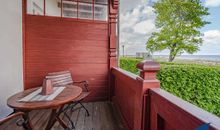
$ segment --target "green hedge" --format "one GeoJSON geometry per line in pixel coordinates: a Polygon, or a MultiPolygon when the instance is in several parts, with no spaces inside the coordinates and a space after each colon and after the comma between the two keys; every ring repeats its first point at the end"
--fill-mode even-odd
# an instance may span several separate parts
{"type": "MultiPolygon", "coordinates": [[[[158,74],[157,77],[161,82],[161,88],[183,99],[204,109],[220,117],[220,66],[213,66],[194,64],[169,63],[165,62],[161,62],[161,69],[158,74]]],[[[120,67],[124,69],[133,73],[138,74],[138,70],[136,68],[136,64],[140,62],[143,59],[127,58],[121,58],[120,61],[120,67]]]]}
{"type": "Polygon", "coordinates": [[[138,74],[138,68],[137,70],[136,66],[141,60],[142,62],[142,59],[130,58],[125,58],[127,57],[123,58],[120,58],[120,67],[124,69],[125,70],[126,70],[135,74],[138,74]]]}

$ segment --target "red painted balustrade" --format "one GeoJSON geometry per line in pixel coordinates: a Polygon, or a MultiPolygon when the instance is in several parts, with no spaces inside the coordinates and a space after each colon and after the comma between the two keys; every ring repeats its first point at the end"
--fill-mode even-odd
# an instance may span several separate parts
{"type": "Polygon", "coordinates": [[[160,88],[160,82],[156,78],[157,71],[159,71],[160,67],[158,63],[151,61],[143,61],[136,66],[140,71],[140,76],[133,74],[119,68],[112,68],[111,79],[111,95],[114,103],[116,107],[120,114],[123,123],[126,130],[171,130],[175,129],[180,130],[193,130],[201,125],[205,123],[210,123],[210,130],[215,129],[220,129],[220,118],[217,117],[175,96],[161,89],[160,88]]]}
{"type": "Polygon", "coordinates": [[[209,130],[220,130],[220,118],[212,114],[181,99],[159,88],[155,89],[150,89],[149,96],[150,94],[150,129],[153,130],[193,130],[204,124],[206,124],[210,123],[209,128],[209,130]]]}
{"type": "Polygon", "coordinates": [[[149,108],[145,102],[150,102],[146,100],[147,94],[147,90],[150,88],[158,88],[160,87],[160,83],[156,78],[156,72],[159,70],[160,66],[159,64],[151,61],[146,61],[138,64],[137,66],[140,70],[140,76],[135,75],[118,68],[112,68],[112,82],[114,83],[113,88],[113,101],[115,104],[123,120],[123,123],[126,129],[137,130],[145,129],[145,126],[150,126],[143,123],[145,120],[149,123],[149,119],[146,118],[149,110],[146,108],[149,108]]]}

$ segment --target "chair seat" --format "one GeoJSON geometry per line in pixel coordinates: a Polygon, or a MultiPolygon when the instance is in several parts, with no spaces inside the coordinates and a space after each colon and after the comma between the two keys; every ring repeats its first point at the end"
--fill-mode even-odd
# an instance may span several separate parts
{"type": "Polygon", "coordinates": [[[80,101],[87,97],[91,92],[82,92],[80,96],[73,100],[73,102],[80,101]]]}

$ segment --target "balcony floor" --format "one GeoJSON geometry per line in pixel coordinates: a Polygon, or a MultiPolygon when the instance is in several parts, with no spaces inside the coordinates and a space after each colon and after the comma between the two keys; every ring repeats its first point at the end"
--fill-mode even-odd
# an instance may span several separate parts
{"type": "MultiPolygon", "coordinates": [[[[74,121],[76,129],[74,130],[123,130],[122,123],[121,125],[120,120],[113,107],[111,103],[107,102],[89,102],[91,103],[86,103],[84,104],[88,109],[90,113],[90,116],[86,116],[86,114],[84,109],[79,109],[73,112],[68,111],[68,115],[71,115],[71,119],[74,121]]],[[[30,117],[34,126],[35,130],[44,130],[45,127],[47,123],[48,118],[51,111],[52,110],[35,110],[37,111],[33,111],[30,113],[30,117]]],[[[8,122],[5,124],[7,128],[4,128],[4,130],[11,130],[13,129],[20,130],[22,129],[18,129],[15,125],[14,126],[15,122],[13,119],[12,121],[8,122]],[[16,128],[12,127],[15,126],[16,128]]],[[[53,126],[52,130],[62,130],[64,129],[57,123],[53,126]]],[[[63,115],[60,115],[63,120],[66,121],[66,120],[63,115]]]]}

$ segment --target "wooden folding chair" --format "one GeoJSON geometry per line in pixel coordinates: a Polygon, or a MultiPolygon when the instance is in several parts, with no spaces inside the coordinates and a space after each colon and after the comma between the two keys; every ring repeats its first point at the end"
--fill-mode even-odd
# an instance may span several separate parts
{"type": "Polygon", "coordinates": [[[64,86],[67,85],[82,84],[84,86],[82,94],[76,99],[72,101],[73,107],[72,105],[72,110],[74,110],[74,108],[78,103],[81,107],[79,108],[82,108],[86,110],[87,116],[89,116],[89,112],[86,107],[82,104],[82,102],[85,98],[89,96],[90,92],[88,88],[89,86],[88,82],[86,81],[74,81],[72,78],[70,71],[62,71],[58,72],[48,73],[49,74],[45,77],[48,79],[52,80],[52,83],[54,87],[64,86]]]}
{"type": "Polygon", "coordinates": [[[18,129],[18,127],[23,127],[24,130],[30,130],[27,125],[27,121],[25,121],[23,117],[25,116],[25,113],[21,112],[15,112],[17,113],[13,113],[6,117],[2,119],[0,119],[0,129],[3,130],[7,130],[18,129]]]}

